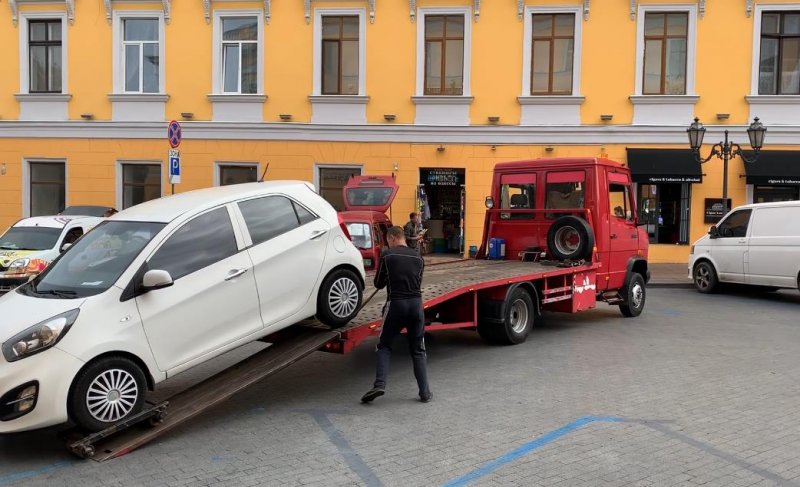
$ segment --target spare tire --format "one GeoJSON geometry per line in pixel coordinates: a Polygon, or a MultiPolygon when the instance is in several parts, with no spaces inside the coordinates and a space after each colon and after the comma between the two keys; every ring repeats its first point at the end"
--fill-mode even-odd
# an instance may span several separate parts
{"type": "Polygon", "coordinates": [[[585,260],[590,258],[592,253],[595,241],[591,226],[584,219],[574,216],[561,216],[553,223],[548,231],[547,239],[547,243],[550,254],[555,258],[559,260],[585,260]]]}

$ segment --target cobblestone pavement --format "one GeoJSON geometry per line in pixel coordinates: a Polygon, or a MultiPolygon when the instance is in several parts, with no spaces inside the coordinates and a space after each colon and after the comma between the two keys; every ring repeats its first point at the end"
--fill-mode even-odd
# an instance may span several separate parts
{"type": "Polygon", "coordinates": [[[346,356],[317,353],[143,448],[109,463],[75,460],[65,453],[52,431],[0,438],[0,485],[85,486],[110,485],[178,486],[183,485],[388,485],[536,485],[551,486],[696,485],[723,486],[800,485],[800,295],[797,291],[761,294],[736,291],[707,297],[688,289],[650,289],[646,311],[639,319],[623,319],[616,309],[601,305],[597,310],[576,315],[548,314],[525,343],[514,347],[487,347],[470,331],[453,331],[433,335],[428,342],[431,381],[436,398],[429,404],[418,403],[405,347],[396,347],[388,394],[367,407],[357,401],[370,384],[373,372],[373,341],[346,356]]]}

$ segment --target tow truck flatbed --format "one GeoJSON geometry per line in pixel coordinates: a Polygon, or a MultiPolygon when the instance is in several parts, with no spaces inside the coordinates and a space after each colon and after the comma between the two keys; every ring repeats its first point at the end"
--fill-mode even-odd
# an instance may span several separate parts
{"type": "MultiPolygon", "coordinates": [[[[333,330],[314,320],[307,320],[262,339],[272,345],[238,363],[167,399],[168,406],[165,411],[164,401],[152,406],[161,408],[157,416],[146,409],[142,415],[142,423],[155,416],[159,419],[149,429],[136,424],[126,424],[124,429],[113,427],[106,431],[76,439],[67,443],[68,450],[81,457],[102,461],[121,456],[140,447],[249,386],[270,376],[318,350],[344,354],[379,331],[385,292],[377,290],[368,282],[363,295],[373,297],[347,326],[333,330]]],[[[581,263],[577,265],[535,262],[476,260],[464,260],[428,266],[423,281],[423,299],[426,316],[426,330],[473,328],[479,323],[479,296],[489,298],[506,295],[508,290],[520,285],[531,286],[538,310],[544,307],[570,305],[574,310],[594,307],[596,297],[594,276],[599,264],[581,263]]]]}

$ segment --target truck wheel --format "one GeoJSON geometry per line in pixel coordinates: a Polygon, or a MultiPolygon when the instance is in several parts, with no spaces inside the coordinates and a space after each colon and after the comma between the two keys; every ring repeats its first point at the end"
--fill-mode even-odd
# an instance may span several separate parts
{"type": "Polygon", "coordinates": [[[625,299],[624,303],[619,305],[621,313],[626,317],[636,317],[640,315],[644,309],[646,298],[646,287],[644,279],[640,273],[632,273],[629,278],[627,283],[623,291],[623,295],[625,299]]]}
{"type": "Polygon", "coordinates": [[[696,265],[693,271],[693,281],[696,288],[699,292],[708,294],[716,292],[719,283],[717,274],[712,264],[708,262],[704,261],[696,265]]]}
{"type": "Polygon", "coordinates": [[[339,269],[328,275],[321,286],[317,303],[317,318],[323,323],[333,328],[338,328],[344,326],[356,316],[362,301],[362,291],[359,279],[354,272],[347,269],[339,269]]]}
{"type": "Polygon", "coordinates": [[[100,431],[138,413],[143,409],[146,386],[146,376],[138,365],[129,359],[121,357],[105,357],[90,364],[80,372],[73,384],[68,399],[68,404],[71,418],[77,425],[90,431],[100,431]]]}
{"type": "Polygon", "coordinates": [[[501,324],[495,328],[497,343],[509,345],[518,344],[524,342],[533,326],[536,310],[530,294],[525,289],[517,288],[510,293],[505,303],[503,320],[501,324]]]}
{"type": "Polygon", "coordinates": [[[549,228],[547,238],[547,243],[550,254],[558,260],[574,260],[589,259],[591,255],[594,244],[594,237],[593,232],[589,224],[581,218],[569,215],[560,217],[549,228]]]}

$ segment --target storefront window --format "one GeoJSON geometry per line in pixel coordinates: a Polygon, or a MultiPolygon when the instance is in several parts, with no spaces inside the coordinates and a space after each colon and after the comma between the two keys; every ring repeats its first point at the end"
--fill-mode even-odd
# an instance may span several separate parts
{"type": "Polygon", "coordinates": [[[771,185],[755,185],[753,195],[753,203],[762,203],[788,201],[800,200],[800,186],[784,185],[779,186],[771,185]]]}
{"type": "Polygon", "coordinates": [[[648,233],[650,243],[657,244],[688,244],[689,230],[689,209],[690,187],[689,183],[665,183],[663,184],[638,184],[638,196],[640,212],[639,216],[648,233]]]}

